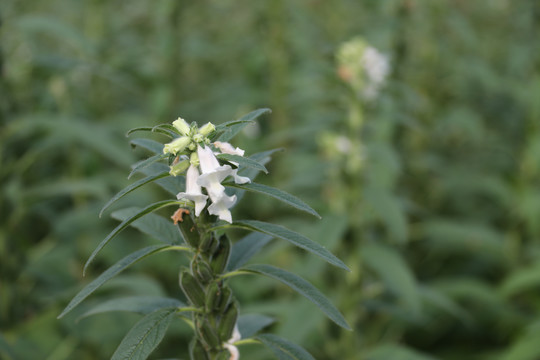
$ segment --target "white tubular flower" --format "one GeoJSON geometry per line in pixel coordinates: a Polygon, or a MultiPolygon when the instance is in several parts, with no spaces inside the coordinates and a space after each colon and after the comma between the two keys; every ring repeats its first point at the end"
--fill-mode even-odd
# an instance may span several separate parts
{"type": "Polygon", "coordinates": [[[195,202],[195,215],[198,217],[206,205],[207,195],[202,194],[201,190],[201,186],[197,183],[199,176],[199,172],[196,165],[190,165],[190,166],[186,174],[186,192],[181,192],[177,194],[177,199],[186,199],[191,200],[195,202]]]}
{"type": "Polygon", "coordinates": [[[208,208],[209,213],[212,215],[217,215],[221,221],[222,220],[229,222],[227,223],[232,223],[232,217],[231,213],[229,209],[235,204],[237,199],[236,195],[228,196],[224,193],[217,201],[213,200],[213,202],[208,208]]]}
{"type": "Polygon", "coordinates": [[[237,147],[236,150],[230,143],[226,142],[223,142],[218,141],[214,142],[214,144],[222,153],[243,156],[245,152],[245,151],[237,147]]]}
{"type": "MultiPolygon", "coordinates": [[[[221,142],[217,141],[213,143],[222,153],[227,154],[242,156],[244,155],[245,151],[237,147],[235,149],[229,142],[221,142]]],[[[238,170],[234,169],[231,174],[233,177],[236,184],[242,184],[251,182],[251,179],[248,177],[242,177],[237,174],[238,170]]],[[[233,164],[238,165],[237,163],[232,162],[233,164]]]]}
{"type": "Polygon", "coordinates": [[[179,117],[177,120],[173,121],[172,125],[183,135],[186,136],[188,136],[190,131],[190,127],[184,119],[179,117]]]}
{"type": "Polygon", "coordinates": [[[229,351],[231,355],[230,360],[238,360],[239,358],[239,352],[238,348],[233,344],[241,339],[241,335],[236,324],[231,338],[225,343],[222,345],[229,351]]]}
{"type": "Polygon", "coordinates": [[[188,136],[184,136],[179,138],[175,139],[171,142],[164,145],[163,152],[165,154],[170,153],[175,155],[179,152],[182,152],[191,142],[191,140],[188,136]]]}

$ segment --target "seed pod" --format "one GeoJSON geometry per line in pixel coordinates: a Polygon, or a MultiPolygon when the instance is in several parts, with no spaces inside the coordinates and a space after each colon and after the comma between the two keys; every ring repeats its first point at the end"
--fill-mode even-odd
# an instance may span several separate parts
{"type": "Polygon", "coordinates": [[[206,262],[202,261],[198,261],[195,265],[195,273],[197,277],[203,284],[207,284],[208,283],[213,279],[213,275],[212,270],[208,264],[206,262]]]}
{"type": "Polygon", "coordinates": [[[222,313],[227,309],[228,305],[229,305],[232,298],[232,291],[227,286],[223,286],[221,290],[221,295],[216,301],[214,304],[214,309],[221,314],[222,313]]]}
{"type": "Polygon", "coordinates": [[[196,324],[197,331],[200,337],[206,345],[210,348],[215,348],[219,347],[221,343],[220,344],[219,338],[217,334],[209,324],[208,320],[204,319],[196,324]]]}
{"type": "Polygon", "coordinates": [[[218,360],[230,360],[231,356],[231,353],[227,350],[222,350],[217,356],[215,359],[218,360]]]}
{"type": "Polygon", "coordinates": [[[220,320],[219,326],[218,330],[220,339],[224,342],[230,339],[233,333],[234,328],[236,324],[238,316],[238,308],[236,302],[230,303],[230,305],[222,316],[220,320]]]}
{"type": "Polygon", "coordinates": [[[208,312],[212,312],[214,310],[216,306],[215,304],[219,304],[219,300],[221,296],[221,291],[217,283],[216,282],[212,282],[207,289],[206,300],[206,308],[208,312]]]}
{"type": "Polygon", "coordinates": [[[212,257],[211,266],[215,274],[220,274],[226,269],[230,254],[232,245],[230,239],[224,234],[219,240],[219,244],[217,248],[212,257]]]}
{"type": "Polygon", "coordinates": [[[201,241],[200,246],[200,251],[205,254],[212,254],[211,249],[213,249],[216,245],[215,243],[217,242],[213,235],[209,235],[201,241]]]}
{"type": "Polygon", "coordinates": [[[186,214],[183,218],[182,222],[178,224],[182,235],[186,243],[196,249],[199,245],[200,241],[200,237],[195,224],[190,214],[186,214]]]}
{"type": "Polygon", "coordinates": [[[189,347],[190,356],[191,360],[210,360],[210,359],[203,345],[199,340],[195,339],[192,340],[189,347]]]}
{"type": "Polygon", "coordinates": [[[196,279],[190,274],[188,270],[183,270],[180,275],[180,286],[182,290],[186,296],[195,307],[201,307],[205,305],[205,297],[204,290],[196,279]]]}

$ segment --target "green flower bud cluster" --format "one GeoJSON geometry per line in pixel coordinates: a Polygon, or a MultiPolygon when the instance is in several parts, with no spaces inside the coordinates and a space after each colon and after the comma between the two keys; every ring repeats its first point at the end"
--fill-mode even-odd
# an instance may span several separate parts
{"type": "Polygon", "coordinates": [[[164,145],[163,152],[165,154],[179,155],[187,149],[191,152],[195,151],[199,143],[209,144],[210,140],[207,136],[215,131],[215,126],[210,122],[204,125],[200,128],[197,127],[196,123],[188,124],[183,118],[179,118],[171,123],[175,129],[181,136],[164,145]]]}
{"type": "Polygon", "coordinates": [[[220,276],[225,273],[233,244],[226,235],[217,238],[214,234],[205,232],[198,224],[194,222],[192,216],[187,215],[179,225],[180,230],[187,244],[193,248],[194,256],[189,267],[182,270],[179,277],[180,287],[191,306],[198,309],[193,314],[193,322],[195,330],[195,336],[190,345],[190,353],[191,359],[230,359],[230,353],[224,345],[232,338],[239,312],[238,304],[234,298],[231,290],[220,276]]]}

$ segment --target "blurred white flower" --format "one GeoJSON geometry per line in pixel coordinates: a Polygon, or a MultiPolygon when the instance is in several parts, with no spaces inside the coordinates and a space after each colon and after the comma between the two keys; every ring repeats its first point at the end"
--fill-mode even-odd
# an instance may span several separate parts
{"type": "Polygon", "coordinates": [[[241,339],[241,335],[239,331],[237,326],[235,325],[232,336],[227,342],[223,344],[224,347],[228,349],[231,355],[230,360],[238,360],[239,358],[239,352],[238,348],[233,344],[241,339]]]}
{"type": "Polygon", "coordinates": [[[388,57],[381,53],[373,47],[367,46],[364,51],[361,61],[364,68],[368,80],[363,92],[364,96],[368,99],[372,99],[376,97],[380,88],[384,83],[390,71],[390,67],[388,57]]]}

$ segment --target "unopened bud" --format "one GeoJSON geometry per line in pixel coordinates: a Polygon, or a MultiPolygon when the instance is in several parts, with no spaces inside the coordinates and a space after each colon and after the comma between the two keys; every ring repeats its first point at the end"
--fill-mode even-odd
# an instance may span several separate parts
{"type": "Polygon", "coordinates": [[[164,154],[171,153],[175,155],[179,152],[181,152],[191,143],[191,139],[187,136],[183,136],[174,140],[171,142],[164,145],[163,152],[164,154]]]}
{"type": "Polygon", "coordinates": [[[175,176],[177,176],[185,171],[189,166],[190,162],[188,160],[184,160],[170,167],[170,172],[169,170],[170,175],[175,176]]]}
{"type": "Polygon", "coordinates": [[[197,152],[192,152],[190,156],[190,163],[195,166],[199,166],[199,157],[197,152]]]}
{"type": "Polygon", "coordinates": [[[202,126],[199,130],[199,134],[201,134],[204,136],[206,136],[210,134],[214,131],[215,131],[215,125],[210,122],[208,122],[208,123],[202,126]]]}
{"type": "Polygon", "coordinates": [[[172,125],[183,135],[186,136],[189,134],[190,128],[186,121],[183,119],[179,117],[177,120],[173,121],[172,125]]]}
{"type": "Polygon", "coordinates": [[[203,141],[204,140],[204,136],[202,134],[198,133],[193,136],[193,141],[199,143],[203,141]]]}

